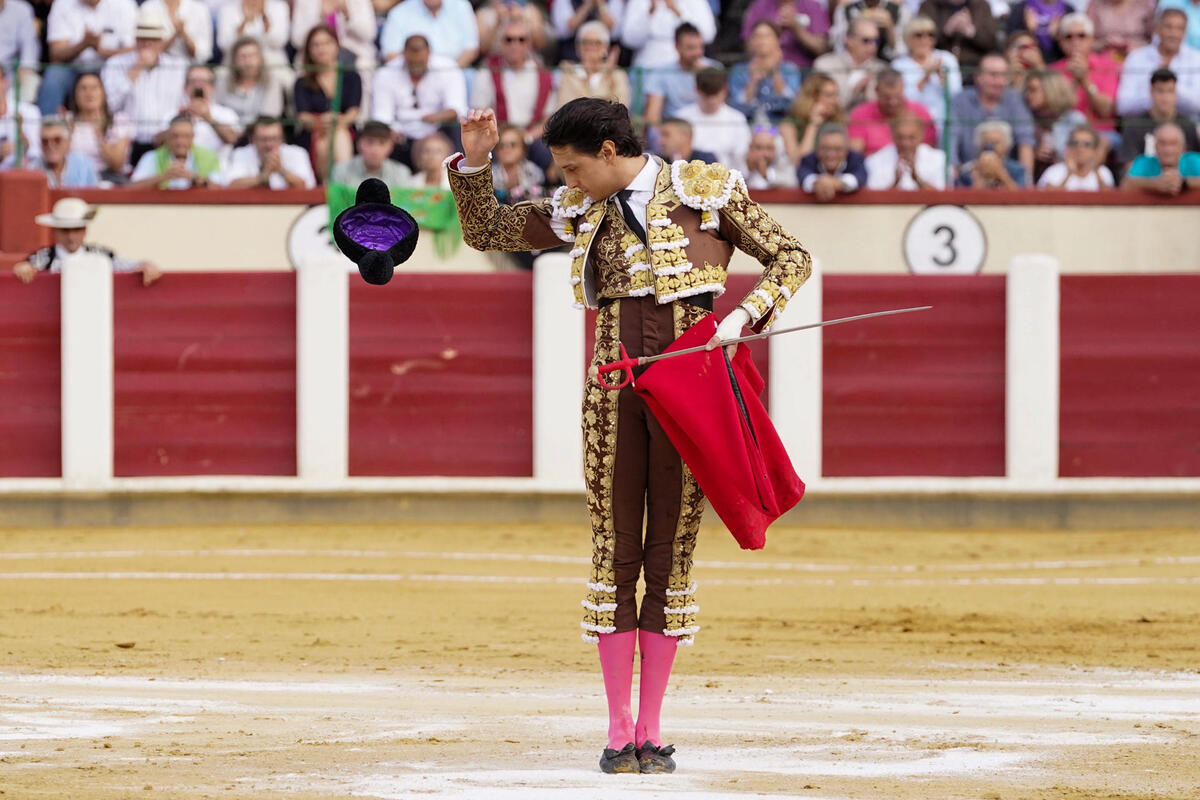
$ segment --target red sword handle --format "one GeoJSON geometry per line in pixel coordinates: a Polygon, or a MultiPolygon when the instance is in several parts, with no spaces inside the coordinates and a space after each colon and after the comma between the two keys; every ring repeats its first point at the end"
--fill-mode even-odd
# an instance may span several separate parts
{"type": "Polygon", "coordinates": [[[617,390],[633,383],[633,375],[632,368],[639,365],[638,359],[629,357],[624,344],[619,344],[621,359],[608,364],[597,367],[597,380],[602,387],[611,390],[617,390]],[[603,379],[602,375],[619,370],[624,371],[624,380],[616,385],[610,384],[603,379]]]}

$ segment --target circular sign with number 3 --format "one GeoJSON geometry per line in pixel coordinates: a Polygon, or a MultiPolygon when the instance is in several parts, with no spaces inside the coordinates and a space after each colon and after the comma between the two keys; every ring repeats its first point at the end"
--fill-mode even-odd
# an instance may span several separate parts
{"type": "Polygon", "coordinates": [[[907,226],[902,243],[905,260],[912,274],[975,275],[981,270],[986,255],[987,245],[985,233],[979,221],[965,208],[955,205],[936,205],[927,207],[918,213],[907,226]]]}

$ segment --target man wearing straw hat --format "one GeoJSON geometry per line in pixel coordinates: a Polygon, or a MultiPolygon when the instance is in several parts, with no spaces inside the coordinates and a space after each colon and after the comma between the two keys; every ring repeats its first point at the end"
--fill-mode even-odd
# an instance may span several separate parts
{"type": "Polygon", "coordinates": [[[40,249],[12,267],[14,274],[24,283],[30,283],[39,272],[57,273],[62,271],[64,263],[79,254],[98,256],[108,260],[114,272],[141,272],[144,285],[149,286],[161,277],[161,271],[154,263],[145,260],[135,261],[118,257],[109,249],[84,242],[88,226],[98,210],[81,199],[69,197],[58,200],[49,214],[37,215],[35,222],[53,230],[54,245],[40,249]]]}

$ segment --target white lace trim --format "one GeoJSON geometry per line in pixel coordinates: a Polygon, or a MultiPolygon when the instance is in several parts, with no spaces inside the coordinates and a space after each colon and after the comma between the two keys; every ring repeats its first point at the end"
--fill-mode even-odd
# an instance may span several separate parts
{"type": "Polygon", "coordinates": [[[588,589],[598,592],[615,593],[617,589],[616,585],[611,586],[600,583],[594,583],[588,582],[586,585],[588,589]]]}
{"type": "Polygon", "coordinates": [[[692,270],[693,265],[690,261],[683,264],[669,267],[664,267],[654,270],[655,276],[667,276],[683,274],[692,270]]]}
{"type": "Polygon", "coordinates": [[[684,297],[713,292],[718,296],[724,292],[724,287],[718,284],[705,284],[681,290],[678,292],[661,296],[657,299],[660,304],[666,303],[684,297]]]}
{"type": "MultiPolygon", "coordinates": [[[[581,637],[584,642],[591,644],[598,644],[599,640],[598,636],[591,635],[587,633],[582,633],[581,637]]],[[[678,644],[685,644],[682,640],[678,644]]]]}
{"type": "Polygon", "coordinates": [[[700,630],[700,626],[692,626],[673,630],[664,630],[663,633],[668,636],[679,637],[686,636],[690,636],[696,633],[700,630]]]}
{"type": "Polygon", "coordinates": [[[625,249],[624,254],[626,259],[630,259],[636,254],[644,250],[645,248],[643,244],[639,243],[625,249]]]}
{"type": "Polygon", "coordinates": [[[696,582],[692,582],[689,586],[682,590],[666,590],[665,594],[669,597],[676,597],[694,594],[697,588],[696,582]]]}
{"type": "Polygon", "coordinates": [[[690,244],[690,240],[686,237],[666,242],[655,242],[650,245],[650,249],[655,251],[666,250],[673,250],[683,248],[690,244]]]}
{"type": "Polygon", "coordinates": [[[729,200],[735,188],[740,184],[745,183],[743,177],[737,169],[730,169],[721,194],[705,198],[695,197],[687,194],[684,190],[681,170],[690,163],[681,160],[673,163],[671,167],[671,175],[672,185],[675,193],[684,204],[695,209],[703,211],[714,211],[724,206],[729,200]]]}
{"type": "Polygon", "coordinates": [[[591,603],[585,599],[581,603],[582,606],[587,609],[598,613],[611,612],[617,609],[617,603],[607,603],[595,604],[591,603]]]}
{"type": "Polygon", "coordinates": [[[615,626],[599,626],[585,621],[580,623],[580,625],[583,630],[598,633],[615,633],[615,626]]]}
{"type": "Polygon", "coordinates": [[[664,613],[668,615],[685,615],[699,613],[699,606],[694,604],[677,608],[667,607],[664,609],[664,613]]]}
{"type": "Polygon", "coordinates": [[[567,219],[576,217],[584,213],[592,206],[593,202],[590,197],[585,196],[584,202],[565,207],[561,205],[563,195],[569,190],[566,186],[561,186],[552,195],[551,202],[552,216],[562,219],[567,219]]]}

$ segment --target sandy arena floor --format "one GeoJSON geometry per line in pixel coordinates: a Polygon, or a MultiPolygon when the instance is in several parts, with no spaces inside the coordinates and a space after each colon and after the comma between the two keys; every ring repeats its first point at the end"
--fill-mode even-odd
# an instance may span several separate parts
{"type": "Polygon", "coordinates": [[[701,632],[695,647],[681,651],[665,710],[665,735],[679,747],[679,772],[670,776],[603,776],[595,766],[607,721],[594,649],[579,641],[577,625],[588,554],[585,530],[550,524],[488,527],[457,525],[46,530],[0,531],[0,798],[287,798],[667,798],[784,797],[898,800],[1197,800],[1200,784],[1200,540],[1193,533],[925,533],[773,529],[763,553],[741,553],[724,530],[706,525],[697,554],[701,632]]]}

